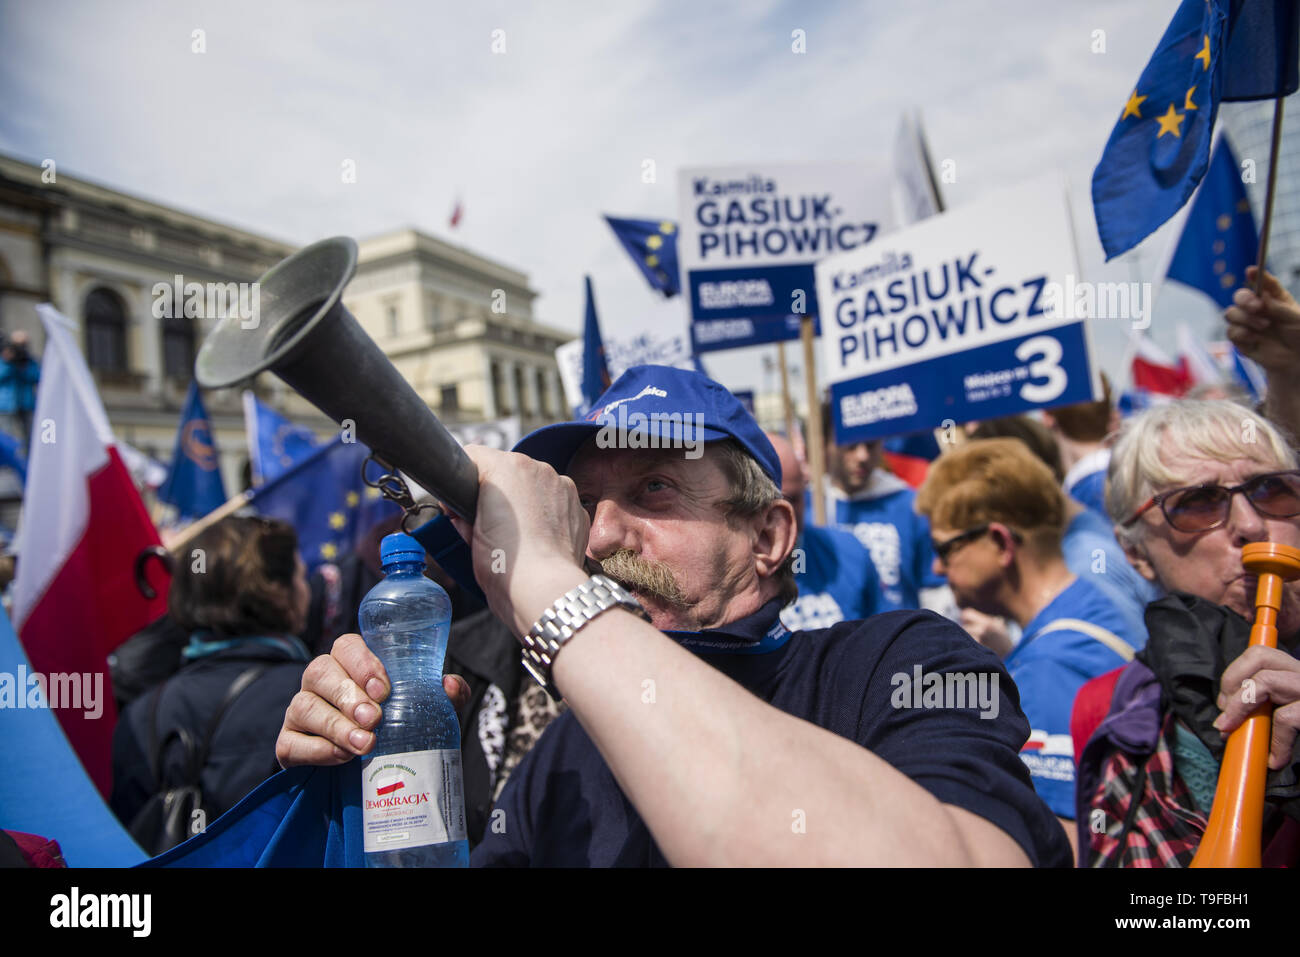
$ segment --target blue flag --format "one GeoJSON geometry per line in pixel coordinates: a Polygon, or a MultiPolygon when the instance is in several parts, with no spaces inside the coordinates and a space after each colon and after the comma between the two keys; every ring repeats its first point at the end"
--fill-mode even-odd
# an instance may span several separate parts
{"type": "MultiPolygon", "coordinates": [[[[1234,291],[1245,283],[1246,267],[1253,264],[1258,252],[1258,234],[1234,153],[1225,135],[1220,137],[1168,269],[1167,277],[1201,291],[1225,309],[1231,304],[1234,291]]],[[[1231,371],[1242,387],[1254,398],[1261,394],[1259,371],[1233,348],[1231,371]]]]}
{"type": "Polygon", "coordinates": [[[583,405],[578,414],[584,415],[611,383],[610,375],[607,367],[604,348],[597,317],[591,280],[588,275],[585,279],[586,290],[582,374],[580,383],[583,405]]]}
{"type": "Polygon", "coordinates": [[[680,292],[677,247],[678,232],[676,223],[665,220],[646,220],[617,218],[606,215],[606,219],[620,242],[646,278],[652,288],[664,294],[665,298],[670,298],[680,292]]]}
{"type": "MultiPolygon", "coordinates": [[[[362,480],[362,466],[369,454],[367,447],[355,442],[345,442],[341,437],[322,447],[254,492],[250,503],[261,514],[286,521],[296,529],[303,559],[310,572],[324,562],[334,562],[355,550],[364,534],[380,521],[400,513],[400,508],[362,480]]],[[[381,470],[372,463],[367,474],[377,479],[381,470]]]]}
{"type": "MultiPolygon", "coordinates": [[[[0,695],[4,709],[4,730],[0,740],[0,828],[39,835],[58,842],[69,867],[123,867],[135,865],[146,857],[105,803],[63,731],[51,702],[39,688],[38,679],[6,616],[0,610],[0,685],[11,680],[10,696],[0,695]]],[[[90,682],[91,675],[83,675],[82,704],[100,710],[99,720],[113,721],[112,689],[106,680],[97,687],[90,682]]]]}
{"type": "Polygon", "coordinates": [[[20,440],[4,432],[0,432],[0,468],[11,468],[17,473],[21,481],[25,484],[26,478],[26,450],[20,440]]]}
{"type": "MultiPolygon", "coordinates": [[[[1276,94],[1261,88],[1270,82],[1284,84],[1276,92],[1288,92],[1295,68],[1295,18],[1265,16],[1240,0],[1183,0],[1129,97],[1092,177],[1092,194],[1099,235],[1108,260],[1132,248],[1169,219],[1186,203],[1208,168],[1212,132],[1219,103],[1226,99],[1256,99],[1276,94]],[[1256,61],[1262,50],[1266,65],[1256,61]]],[[[1294,0],[1285,0],[1280,7],[1295,8],[1294,0]]]]}
{"type": "Polygon", "coordinates": [[[170,468],[166,479],[157,492],[158,499],[177,508],[180,517],[193,519],[204,516],[227,501],[219,466],[219,455],[213,439],[210,421],[203,406],[197,382],[192,382],[186,399],[170,468]]]}
{"type": "Polygon", "coordinates": [[[259,401],[251,390],[243,393],[246,429],[248,435],[253,484],[260,485],[273,479],[310,455],[319,445],[313,432],[304,426],[294,423],[272,408],[259,401]]]}
{"type": "Polygon", "coordinates": [[[1232,0],[1229,37],[1226,55],[1226,70],[1222,95],[1223,101],[1247,101],[1287,96],[1300,89],[1300,0],[1232,0]]]}
{"type": "Polygon", "coordinates": [[[1258,236],[1251,209],[1235,158],[1226,136],[1221,136],[1188,217],[1166,276],[1203,292],[1223,308],[1230,306],[1234,291],[1245,283],[1246,267],[1253,264],[1258,251],[1258,236]]]}

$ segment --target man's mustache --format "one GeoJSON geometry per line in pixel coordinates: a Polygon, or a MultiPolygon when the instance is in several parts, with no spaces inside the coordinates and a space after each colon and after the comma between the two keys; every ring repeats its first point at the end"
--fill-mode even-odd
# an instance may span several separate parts
{"type": "Polygon", "coordinates": [[[603,573],[628,589],[655,596],[673,605],[684,607],[687,601],[670,567],[664,562],[644,559],[630,549],[621,549],[599,561],[588,559],[586,563],[589,571],[603,573]]]}

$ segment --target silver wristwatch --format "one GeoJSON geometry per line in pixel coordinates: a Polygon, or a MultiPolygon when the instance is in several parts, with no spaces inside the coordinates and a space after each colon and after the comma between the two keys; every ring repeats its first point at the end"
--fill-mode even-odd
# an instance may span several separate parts
{"type": "Polygon", "coordinates": [[[606,610],[622,606],[648,621],[649,617],[633,595],[607,576],[597,574],[568,592],[547,609],[522,639],[523,644],[522,665],[556,702],[563,698],[551,680],[551,672],[557,652],[577,631],[606,610]]]}

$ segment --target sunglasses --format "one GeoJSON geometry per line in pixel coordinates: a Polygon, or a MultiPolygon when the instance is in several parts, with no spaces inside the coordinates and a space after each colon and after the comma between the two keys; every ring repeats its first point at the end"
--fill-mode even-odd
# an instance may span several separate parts
{"type": "Polygon", "coordinates": [[[1259,475],[1233,487],[1211,484],[1184,487],[1151,496],[1121,527],[1130,526],[1153,507],[1159,506],[1168,524],[1176,530],[1192,533],[1208,531],[1225,524],[1230,513],[1233,495],[1241,492],[1260,515],[1272,518],[1289,518],[1300,515],[1300,471],[1296,470],[1259,475]]]}

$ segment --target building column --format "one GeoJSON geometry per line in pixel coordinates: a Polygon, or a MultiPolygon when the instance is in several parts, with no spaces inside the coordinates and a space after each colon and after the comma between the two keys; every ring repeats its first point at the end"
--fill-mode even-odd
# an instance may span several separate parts
{"type": "Polygon", "coordinates": [[[550,405],[554,415],[558,416],[561,420],[568,419],[571,414],[571,410],[567,408],[562,386],[557,370],[552,367],[546,367],[545,372],[547,393],[550,397],[550,405]]]}
{"type": "Polygon", "coordinates": [[[515,372],[517,363],[514,359],[503,359],[498,362],[505,385],[506,403],[509,415],[521,415],[522,411],[520,406],[521,398],[518,391],[515,372]]]}
{"type": "Polygon", "coordinates": [[[530,364],[524,366],[524,375],[526,392],[528,397],[528,414],[540,418],[543,414],[542,405],[537,380],[537,369],[530,364]]]}
{"type": "Polygon", "coordinates": [[[142,372],[146,378],[145,390],[152,395],[162,395],[164,373],[162,349],[162,323],[188,321],[183,319],[158,319],[153,314],[152,287],[147,288],[142,285],[136,289],[137,295],[130,301],[128,322],[139,329],[139,337],[129,335],[128,339],[134,339],[139,348],[139,353],[132,358],[128,353],[128,369],[133,372],[142,372]]]}
{"type": "Polygon", "coordinates": [[[493,360],[491,354],[485,351],[480,354],[482,374],[482,392],[483,396],[482,407],[482,412],[485,420],[492,420],[497,418],[499,414],[497,409],[492,372],[493,360]]]}

